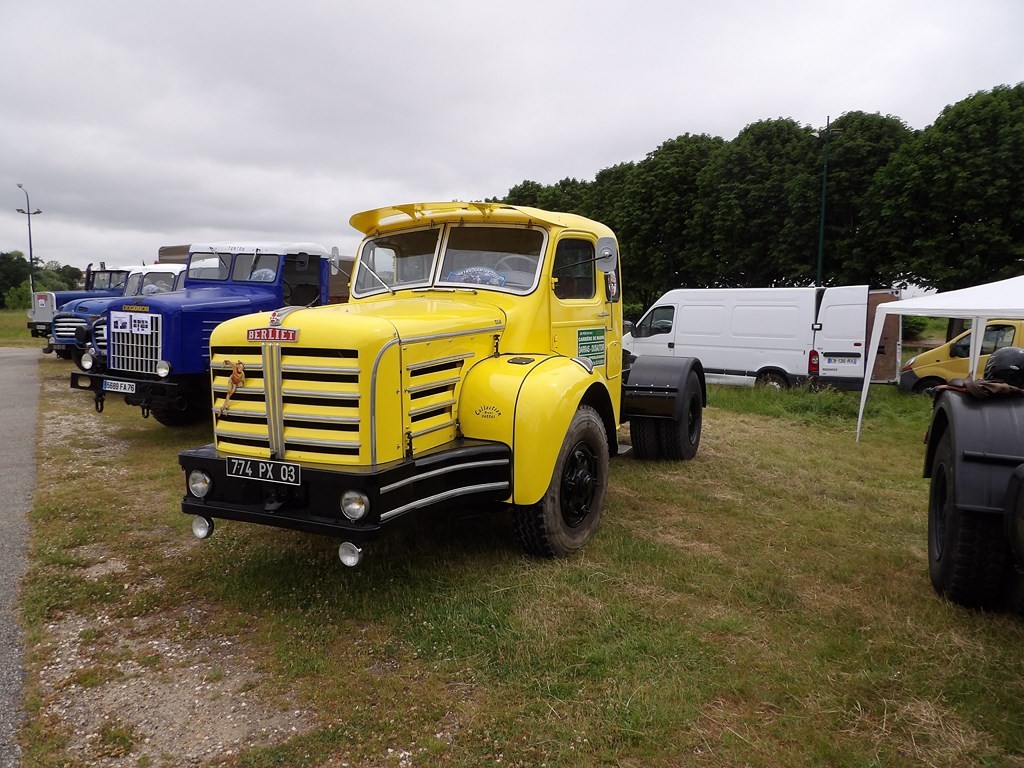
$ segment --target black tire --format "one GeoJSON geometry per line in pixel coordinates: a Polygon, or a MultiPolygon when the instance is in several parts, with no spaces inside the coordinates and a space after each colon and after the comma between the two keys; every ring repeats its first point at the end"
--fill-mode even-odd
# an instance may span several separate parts
{"type": "Polygon", "coordinates": [[[948,429],[940,439],[932,462],[929,498],[928,531],[929,573],[932,585],[939,594],[957,603],[970,607],[991,607],[1000,603],[1007,574],[1008,548],[1001,515],[960,510],[955,506],[956,490],[955,463],[951,433],[948,429]]]}
{"type": "Polygon", "coordinates": [[[760,387],[768,389],[779,390],[789,389],[789,383],[785,376],[776,372],[768,371],[758,375],[755,384],[760,387]]]}
{"type": "Polygon", "coordinates": [[[935,377],[930,377],[919,380],[913,385],[912,392],[916,394],[924,394],[927,390],[940,385],[947,384],[945,380],[935,377]]]}
{"type": "Polygon", "coordinates": [[[151,408],[151,414],[156,421],[167,427],[176,427],[189,426],[211,417],[210,409],[199,407],[192,403],[182,411],[171,407],[151,408]]]}
{"type": "Polygon", "coordinates": [[[682,395],[684,408],[680,419],[660,420],[658,425],[660,447],[663,458],[671,460],[691,460],[696,456],[701,439],[703,406],[699,376],[691,369],[682,395]]]}
{"type": "Polygon", "coordinates": [[[530,506],[515,506],[513,520],[522,546],[529,554],[548,557],[565,557],[582,549],[593,536],[603,511],[608,483],[609,453],[608,440],[604,425],[598,413],[590,406],[580,406],[570,423],[557,458],[548,489],[540,502],[530,506]]]}
{"type": "Polygon", "coordinates": [[[638,460],[658,460],[661,456],[661,444],[658,424],[660,420],[649,417],[631,416],[629,423],[630,439],[633,453],[638,460]]]}

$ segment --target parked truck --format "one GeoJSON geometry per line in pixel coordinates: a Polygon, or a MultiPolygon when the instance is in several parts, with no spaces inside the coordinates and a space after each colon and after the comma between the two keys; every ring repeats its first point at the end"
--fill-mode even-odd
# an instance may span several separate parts
{"type": "MultiPolygon", "coordinates": [[[[77,299],[91,297],[116,297],[123,293],[125,283],[132,268],[128,267],[107,268],[102,263],[100,268],[93,270],[91,263],[86,270],[83,287],[77,290],[51,292],[47,291],[37,291],[32,294],[32,302],[27,314],[28,318],[27,327],[34,338],[50,339],[54,314],[69,302],[77,299]]],[[[58,349],[57,356],[70,360],[70,353],[58,349]]],[[[42,351],[47,354],[56,351],[48,344],[42,351]]]]}
{"type": "Polygon", "coordinates": [[[1018,347],[1005,347],[994,351],[989,357],[981,380],[958,380],[935,388],[932,417],[926,439],[924,476],[930,479],[928,507],[929,576],[936,591],[951,600],[970,607],[994,608],[1008,606],[1024,614],[1024,350],[1018,347]]]}
{"type": "Polygon", "coordinates": [[[92,348],[81,357],[82,371],[71,373],[71,388],[92,391],[96,409],[102,412],[106,395],[123,396],[126,403],[140,407],[144,417],[150,415],[166,426],[186,425],[209,417],[211,405],[209,370],[209,338],[217,324],[241,315],[290,306],[305,307],[328,303],[331,254],[322,246],[309,243],[244,243],[197,244],[192,246],[182,290],[171,293],[125,298],[110,306],[91,331],[92,348]]]}
{"type": "Polygon", "coordinates": [[[350,223],[362,233],[349,304],[308,309],[292,308],[233,319],[217,327],[210,340],[214,443],[179,454],[187,483],[181,511],[193,517],[193,534],[204,539],[219,518],[329,535],[343,539],[337,552],[345,565],[359,563],[363,544],[410,517],[468,507],[512,506],[518,538],[529,553],[561,557],[581,549],[592,536],[604,509],[610,458],[619,452],[618,427],[626,420],[642,458],[691,459],[698,450],[706,393],[702,366],[696,358],[637,358],[629,368],[622,347],[622,310],[617,243],[610,228],[579,216],[495,203],[454,202],[401,205],[357,213],[350,223]]]}
{"type": "MultiPolygon", "coordinates": [[[[865,372],[867,344],[877,304],[899,298],[893,290],[872,290],[863,285],[827,287],[676,289],[669,291],[648,310],[624,340],[625,347],[635,354],[666,356],[696,356],[703,362],[709,383],[746,386],[759,384],[779,389],[809,382],[838,389],[861,389],[865,372]]],[[[874,383],[894,383],[898,380],[901,350],[900,317],[888,317],[871,378],[874,383]]]]}
{"type": "Polygon", "coordinates": [[[125,297],[147,297],[160,293],[169,292],[181,287],[184,275],[184,264],[155,264],[147,266],[131,267],[122,294],[116,297],[93,297],[71,300],[53,315],[52,332],[48,340],[50,348],[63,357],[69,357],[80,367],[83,354],[88,351],[91,340],[91,328],[100,317],[104,317],[110,306],[119,302],[125,297]]]}

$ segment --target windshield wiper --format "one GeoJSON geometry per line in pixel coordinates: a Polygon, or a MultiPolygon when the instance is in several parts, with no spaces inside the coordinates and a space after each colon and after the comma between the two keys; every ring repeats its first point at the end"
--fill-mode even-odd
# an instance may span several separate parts
{"type": "Polygon", "coordinates": [[[396,295],[395,292],[388,283],[381,278],[375,271],[364,262],[360,262],[360,267],[366,269],[372,276],[378,280],[381,284],[392,296],[396,295]]]}

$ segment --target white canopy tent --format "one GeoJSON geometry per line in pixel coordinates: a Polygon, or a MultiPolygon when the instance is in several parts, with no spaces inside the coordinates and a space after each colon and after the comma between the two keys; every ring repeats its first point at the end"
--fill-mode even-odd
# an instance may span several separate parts
{"type": "MultiPolygon", "coordinates": [[[[876,354],[886,314],[892,314],[971,319],[973,328],[984,328],[990,318],[1013,319],[1024,318],[1024,275],[1004,280],[953,291],[922,296],[904,300],[879,304],[876,310],[871,340],[868,350],[867,372],[873,370],[876,354]]],[[[972,374],[976,369],[984,334],[972,332],[971,339],[969,370],[972,374]]],[[[856,436],[859,442],[865,406],[870,385],[870,377],[866,375],[861,394],[856,436]]]]}

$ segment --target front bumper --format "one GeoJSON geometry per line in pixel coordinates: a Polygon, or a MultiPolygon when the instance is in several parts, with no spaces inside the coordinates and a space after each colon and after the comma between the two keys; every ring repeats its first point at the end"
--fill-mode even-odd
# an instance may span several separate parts
{"type": "Polygon", "coordinates": [[[506,500],[511,496],[511,453],[507,445],[462,439],[416,458],[371,468],[333,466],[300,462],[301,485],[291,485],[228,475],[229,456],[218,454],[213,444],[181,452],[178,459],[187,479],[192,470],[201,469],[211,477],[210,491],[201,499],[187,491],[181,502],[183,514],[241,521],[344,538],[357,543],[373,539],[391,524],[413,515],[506,500]],[[346,490],[360,491],[369,498],[369,511],[363,519],[354,523],[342,514],[339,501],[346,490]]]}
{"type": "Polygon", "coordinates": [[[52,331],[52,323],[46,322],[28,322],[27,327],[33,338],[48,338],[52,331]]]}
{"type": "Polygon", "coordinates": [[[898,385],[900,390],[906,393],[912,393],[919,379],[918,375],[912,370],[910,370],[901,372],[898,385]]]}
{"type": "MultiPolygon", "coordinates": [[[[181,410],[188,406],[190,397],[195,390],[195,382],[176,379],[145,379],[135,376],[120,376],[107,373],[75,371],[71,373],[70,388],[92,391],[98,400],[108,395],[123,396],[127,404],[149,408],[172,408],[181,410]]],[[[205,384],[208,380],[205,376],[199,376],[198,381],[205,384]]]]}

